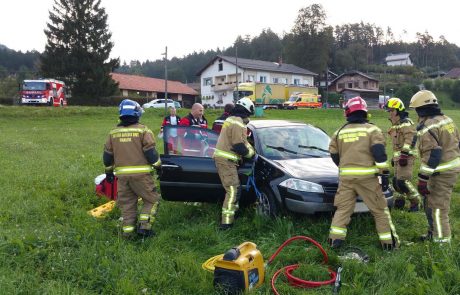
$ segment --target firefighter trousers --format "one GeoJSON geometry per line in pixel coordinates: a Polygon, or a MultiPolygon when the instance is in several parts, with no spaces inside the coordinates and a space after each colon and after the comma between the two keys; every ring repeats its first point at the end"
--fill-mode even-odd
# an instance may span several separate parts
{"type": "Polygon", "coordinates": [[[333,241],[337,239],[344,240],[347,234],[347,227],[351,220],[351,216],[354,211],[357,195],[361,196],[374,218],[381,245],[389,244],[396,247],[399,245],[399,238],[396,233],[385,198],[384,197],[377,177],[371,177],[367,178],[361,177],[352,178],[348,177],[347,178],[341,177],[338,190],[334,200],[334,204],[337,208],[333,218],[330,230],[329,238],[333,241]]]}
{"type": "Polygon", "coordinates": [[[144,229],[149,229],[155,218],[159,200],[159,196],[156,190],[154,182],[150,174],[137,174],[139,175],[119,176],[118,181],[118,189],[117,202],[122,214],[123,220],[122,227],[123,225],[123,233],[130,233],[134,231],[137,219],[138,202],[138,198],[143,199],[143,206],[140,211],[139,218],[140,227],[144,229]]]}
{"type": "Polygon", "coordinates": [[[425,211],[429,226],[429,230],[432,234],[434,242],[449,242],[451,237],[451,232],[449,220],[449,214],[452,191],[459,174],[458,172],[451,172],[447,171],[435,176],[431,176],[428,183],[428,188],[430,192],[425,198],[425,211]]]}
{"type": "Polygon", "coordinates": [[[226,192],[225,197],[222,208],[221,220],[221,224],[233,224],[236,213],[239,207],[239,201],[241,190],[240,182],[238,177],[237,164],[227,159],[221,158],[215,158],[215,162],[220,179],[223,186],[226,192]]]}
{"type": "Polygon", "coordinates": [[[395,195],[395,199],[405,199],[409,200],[413,204],[418,204],[421,202],[421,198],[415,186],[411,183],[413,172],[414,157],[409,157],[407,166],[401,166],[398,162],[399,158],[396,158],[393,160],[394,164],[394,172],[393,187],[397,193],[395,195]]]}

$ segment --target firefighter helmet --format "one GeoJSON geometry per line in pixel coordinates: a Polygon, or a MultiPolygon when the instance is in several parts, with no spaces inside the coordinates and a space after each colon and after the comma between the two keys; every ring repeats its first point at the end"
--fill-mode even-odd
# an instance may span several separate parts
{"type": "Polygon", "coordinates": [[[412,96],[409,107],[414,108],[416,108],[431,104],[438,105],[438,100],[434,94],[431,91],[427,90],[421,90],[412,96]]]}
{"type": "Polygon", "coordinates": [[[357,96],[348,100],[345,106],[345,114],[347,117],[356,111],[363,111],[367,113],[367,105],[366,101],[359,96],[357,96]]]}
{"type": "Polygon", "coordinates": [[[385,109],[389,111],[393,109],[397,110],[401,112],[405,111],[405,107],[403,102],[401,99],[394,97],[388,100],[385,105],[385,109]]]}
{"type": "Polygon", "coordinates": [[[144,111],[142,107],[136,102],[127,98],[120,103],[119,108],[119,113],[120,117],[124,116],[128,116],[141,117],[141,116],[144,111]]]}
{"type": "Polygon", "coordinates": [[[244,109],[248,111],[250,115],[253,115],[254,113],[254,105],[250,98],[246,97],[243,97],[237,101],[235,105],[239,105],[243,107],[244,109]]]}

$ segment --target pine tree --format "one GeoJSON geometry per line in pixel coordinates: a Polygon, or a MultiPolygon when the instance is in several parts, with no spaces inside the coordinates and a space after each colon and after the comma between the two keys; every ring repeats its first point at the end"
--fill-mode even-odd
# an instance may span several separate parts
{"type": "Polygon", "coordinates": [[[117,91],[117,85],[111,78],[109,73],[119,66],[119,59],[109,59],[110,53],[114,45],[111,41],[111,34],[108,30],[107,15],[104,8],[100,6],[101,0],[54,0],[53,10],[48,13],[50,19],[45,30],[47,38],[47,44],[44,53],[41,58],[41,71],[44,76],[64,80],[72,92],[73,97],[88,103],[96,101],[100,98],[112,95],[117,91]]]}

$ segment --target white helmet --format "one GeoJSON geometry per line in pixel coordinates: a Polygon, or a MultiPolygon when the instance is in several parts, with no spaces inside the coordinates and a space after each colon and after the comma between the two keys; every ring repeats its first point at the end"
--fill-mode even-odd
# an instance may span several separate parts
{"type": "Polygon", "coordinates": [[[236,102],[236,105],[240,105],[246,109],[248,111],[250,115],[253,115],[254,113],[254,105],[250,98],[248,97],[244,97],[240,99],[236,102]]]}

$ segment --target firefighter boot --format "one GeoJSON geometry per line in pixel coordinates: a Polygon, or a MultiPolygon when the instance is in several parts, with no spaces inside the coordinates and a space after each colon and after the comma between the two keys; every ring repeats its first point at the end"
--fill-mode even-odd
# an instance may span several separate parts
{"type": "Polygon", "coordinates": [[[429,231],[424,235],[420,236],[420,241],[432,241],[433,239],[433,235],[431,230],[427,230],[429,231]]]}
{"type": "Polygon", "coordinates": [[[219,228],[217,228],[221,231],[225,231],[231,229],[233,226],[233,224],[220,224],[219,228]]]}
{"type": "Polygon", "coordinates": [[[151,229],[152,225],[148,222],[140,222],[137,230],[137,234],[142,237],[151,237],[155,235],[155,232],[151,229]]]}
{"type": "Polygon", "coordinates": [[[404,208],[405,204],[405,200],[401,198],[400,199],[396,199],[394,203],[394,208],[396,209],[400,209],[404,208]]]}
{"type": "Polygon", "coordinates": [[[329,237],[327,242],[329,246],[333,249],[337,249],[342,247],[344,242],[344,240],[339,239],[335,239],[333,240],[330,238],[329,237]]]}

